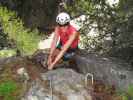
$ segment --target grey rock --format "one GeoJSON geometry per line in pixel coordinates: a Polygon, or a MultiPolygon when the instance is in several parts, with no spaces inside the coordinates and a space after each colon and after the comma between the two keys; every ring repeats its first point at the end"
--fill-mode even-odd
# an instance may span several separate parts
{"type": "MultiPolygon", "coordinates": [[[[43,87],[43,86],[40,85],[38,81],[34,81],[32,84],[32,86],[26,94],[22,99],[23,100],[51,100],[51,95],[47,92],[49,91],[45,91],[43,87]]],[[[53,95],[52,98],[55,100],[59,100],[57,96],[53,95]]]]}
{"type": "Polygon", "coordinates": [[[32,83],[32,86],[26,94],[24,98],[21,100],[25,99],[23,100],[86,100],[86,98],[88,98],[87,100],[92,100],[90,95],[84,85],[84,75],[80,74],[76,72],[71,69],[61,68],[58,69],[54,70],[46,72],[47,73],[42,73],[41,75],[44,81],[46,81],[47,80],[49,85],[48,85],[46,89],[45,86],[40,85],[38,81],[32,83]]]}
{"type": "Polygon", "coordinates": [[[90,53],[83,55],[76,55],[75,59],[77,63],[77,66],[81,73],[85,74],[90,73],[92,73],[93,74],[95,79],[102,80],[106,83],[111,84],[109,85],[114,85],[118,88],[124,90],[122,89],[126,89],[130,84],[133,84],[133,70],[132,66],[125,62],[121,60],[114,58],[108,58],[96,55],[97,54],[88,54],[90,53]]]}

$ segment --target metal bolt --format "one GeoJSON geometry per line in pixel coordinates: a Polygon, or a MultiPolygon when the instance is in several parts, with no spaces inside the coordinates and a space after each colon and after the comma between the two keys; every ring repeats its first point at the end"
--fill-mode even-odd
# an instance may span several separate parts
{"type": "Polygon", "coordinates": [[[93,74],[89,73],[88,72],[85,76],[85,84],[87,87],[88,81],[88,76],[92,77],[91,78],[91,82],[93,86],[94,80],[93,74]]]}

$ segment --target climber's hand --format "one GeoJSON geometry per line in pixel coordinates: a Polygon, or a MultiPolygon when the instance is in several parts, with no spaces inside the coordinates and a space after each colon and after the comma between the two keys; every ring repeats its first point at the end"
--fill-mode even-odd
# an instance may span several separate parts
{"type": "Polygon", "coordinates": [[[52,56],[49,56],[47,63],[47,64],[49,67],[52,63],[52,56]]]}
{"type": "Polygon", "coordinates": [[[54,68],[55,64],[53,63],[52,63],[48,66],[48,70],[52,70],[54,68]]]}

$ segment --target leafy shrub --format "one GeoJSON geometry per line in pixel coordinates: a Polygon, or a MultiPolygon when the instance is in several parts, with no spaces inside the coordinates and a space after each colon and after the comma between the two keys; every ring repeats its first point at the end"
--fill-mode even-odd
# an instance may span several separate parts
{"type": "Polygon", "coordinates": [[[121,91],[120,93],[121,98],[122,96],[122,100],[132,100],[133,98],[133,84],[132,84],[130,85],[129,85],[126,91],[121,91]]]}
{"type": "Polygon", "coordinates": [[[23,26],[24,24],[20,18],[18,18],[17,14],[15,12],[11,11],[10,12],[7,8],[3,7],[0,7],[0,20],[2,24],[2,27],[5,34],[6,32],[9,38],[10,39],[15,41],[17,48],[21,53],[22,54],[29,55],[33,53],[35,50],[36,52],[38,41],[39,43],[40,36],[38,34],[38,30],[34,29],[36,30],[31,30],[26,28],[23,26]]]}
{"type": "Polygon", "coordinates": [[[8,47],[8,42],[7,35],[3,32],[2,27],[0,24],[0,50],[4,48],[4,47],[8,47]]]}
{"type": "Polygon", "coordinates": [[[3,96],[4,98],[4,100],[13,100],[16,98],[12,96],[12,93],[16,91],[17,87],[15,82],[11,81],[5,81],[7,82],[0,83],[0,96],[3,96]]]}
{"type": "Polygon", "coordinates": [[[0,57],[10,57],[14,55],[16,55],[16,50],[14,49],[10,49],[6,50],[0,50],[0,57]]]}
{"type": "Polygon", "coordinates": [[[122,100],[128,100],[128,97],[125,95],[123,95],[122,98],[122,100]]]}
{"type": "Polygon", "coordinates": [[[131,85],[129,85],[127,92],[130,96],[131,97],[133,98],[133,84],[131,85]]]}

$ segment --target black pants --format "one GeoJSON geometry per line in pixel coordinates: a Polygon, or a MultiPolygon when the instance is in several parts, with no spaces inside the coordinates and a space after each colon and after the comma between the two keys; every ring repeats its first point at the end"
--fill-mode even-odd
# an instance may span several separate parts
{"type": "MultiPolygon", "coordinates": [[[[70,59],[74,56],[76,51],[78,50],[78,46],[75,48],[69,48],[63,56],[63,60],[66,61],[70,59]]],[[[61,41],[60,41],[57,46],[56,48],[60,50],[61,50],[62,45],[61,41]]]]}

